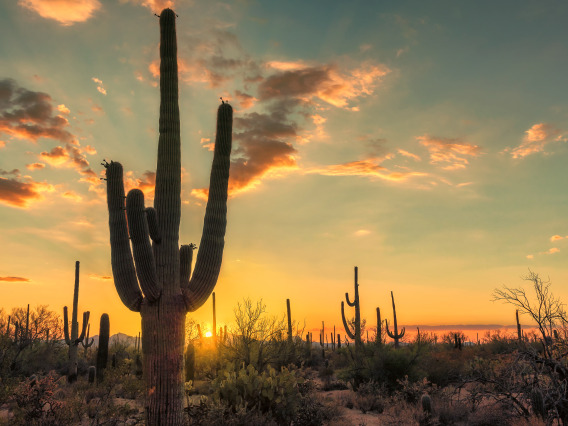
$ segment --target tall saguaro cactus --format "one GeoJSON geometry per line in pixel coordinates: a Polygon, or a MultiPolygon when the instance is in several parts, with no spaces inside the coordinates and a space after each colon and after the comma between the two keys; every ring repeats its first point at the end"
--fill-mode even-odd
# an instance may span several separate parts
{"type": "Polygon", "coordinates": [[[345,293],[346,301],[348,305],[355,308],[355,318],[352,331],[346,319],[344,311],[344,301],[341,302],[341,310],[342,318],[344,326],[346,333],[349,337],[355,341],[355,346],[357,350],[362,347],[361,334],[361,327],[360,308],[358,286],[359,288],[358,279],[358,267],[355,265],[354,270],[355,279],[354,277],[354,298],[353,302],[350,301],[349,296],[347,292],[345,293]]]}
{"type": "Polygon", "coordinates": [[[390,338],[391,337],[394,341],[394,347],[397,348],[399,347],[399,340],[404,337],[405,332],[405,328],[403,327],[399,335],[398,330],[398,328],[396,312],[395,303],[393,293],[391,290],[391,298],[392,300],[393,314],[394,332],[389,331],[388,320],[385,320],[386,324],[386,331],[390,338]]]}
{"type": "Polygon", "coordinates": [[[110,330],[110,321],[108,313],[103,313],[100,319],[99,338],[99,342],[96,359],[96,368],[97,382],[101,382],[104,377],[104,372],[107,367],[108,363],[109,344],[110,330]]]}
{"type": "Polygon", "coordinates": [[[79,284],[79,276],[80,262],[76,260],[75,267],[75,277],[71,327],[71,333],[69,333],[68,309],[66,305],[64,308],[64,335],[66,344],[69,346],[69,359],[68,382],[74,382],[77,378],[78,352],[78,345],[83,342],[89,320],[90,313],[89,311],[83,312],[83,321],[81,334],[79,336],[78,333],[79,325],[77,320],[78,308],[79,284]]]}
{"type": "Polygon", "coordinates": [[[217,281],[221,266],[226,225],[227,196],[230,160],[232,123],[232,107],[224,102],[218,109],[215,148],[202,236],[193,273],[191,269],[193,245],[179,246],[179,230],[181,211],[181,155],[176,32],[176,15],[171,9],[164,9],[160,16],[160,103],[159,136],[154,208],[144,208],[144,195],[139,189],[132,189],[126,198],[126,216],[122,165],[116,162],[107,163],[107,194],[111,247],[111,260],[116,290],[126,307],[141,314],[143,363],[146,391],[146,421],[148,425],[165,425],[184,424],[184,362],[185,318],[187,312],[195,311],[207,300],[217,281]]]}

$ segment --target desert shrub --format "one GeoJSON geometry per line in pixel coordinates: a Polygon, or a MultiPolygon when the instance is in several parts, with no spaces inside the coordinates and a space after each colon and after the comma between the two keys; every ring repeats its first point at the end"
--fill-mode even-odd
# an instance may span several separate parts
{"type": "Polygon", "coordinates": [[[14,390],[11,400],[15,404],[13,424],[29,425],[34,424],[49,425],[68,424],[62,416],[65,406],[63,402],[56,399],[54,395],[58,388],[55,377],[52,374],[41,378],[35,377],[22,381],[14,390]]]}
{"type": "Polygon", "coordinates": [[[383,413],[385,406],[385,390],[384,385],[382,386],[372,381],[370,381],[360,385],[357,390],[354,400],[354,407],[360,409],[363,413],[372,412],[383,413]]]}
{"type": "Polygon", "coordinates": [[[468,365],[475,357],[473,349],[468,347],[460,351],[458,350],[443,348],[439,348],[426,354],[419,362],[419,367],[425,374],[429,381],[439,386],[443,387],[453,383],[457,382],[466,376],[468,372],[468,365]]]}
{"type": "Polygon", "coordinates": [[[442,403],[437,404],[436,412],[438,416],[438,421],[440,425],[453,425],[463,423],[467,421],[469,414],[469,409],[465,403],[461,402],[453,402],[445,401],[442,403]]]}
{"type": "Polygon", "coordinates": [[[227,404],[235,413],[243,408],[257,410],[262,413],[269,414],[278,422],[289,422],[294,418],[300,403],[300,394],[297,383],[303,379],[296,377],[295,372],[284,368],[279,372],[270,367],[264,372],[260,373],[251,365],[250,365],[235,371],[231,366],[213,382],[214,398],[227,404]]]}

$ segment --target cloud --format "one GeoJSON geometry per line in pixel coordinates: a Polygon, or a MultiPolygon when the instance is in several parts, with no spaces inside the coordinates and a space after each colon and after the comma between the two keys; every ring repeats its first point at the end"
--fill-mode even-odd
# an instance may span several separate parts
{"type": "Polygon", "coordinates": [[[459,139],[432,137],[426,135],[417,137],[418,142],[429,150],[430,158],[430,164],[447,163],[442,169],[449,170],[463,169],[469,164],[468,157],[476,157],[482,154],[479,146],[460,141],[459,139]]]}
{"type": "Polygon", "coordinates": [[[550,248],[548,251],[547,251],[542,254],[554,254],[560,252],[560,249],[555,247],[550,248]]]}
{"type": "Polygon", "coordinates": [[[550,241],[552,242],[564,239],[565,238],[559,235],[554,235],[550,237],[550,241]]]}
{"type": "Polygon", "coordinates": [[[567,141],[566,134],[555,128],[551,125],[547,123],[539,123],[534,125],[525,132],[525,136],[521,144],[512,150],[508,149],[504,151],[510,151],[513,158],[522,158],[532,154],[544,151],[546,145],[552,142],[559,141],[567,141]]]}
{"type": "Polygon", "coordinates": [[[101,275],[93,273],[89,274],[88,273],[89,278],[102,281],[108,281],[112,280],[112,277],[107,275],[101,275]]]}
{"type": "Polygon", "coordinates": [[[66,118],[60,115],[55,115],[51,97],[45,93],[31,91],[18,86],[15,80],[4,79],[0,81],[0,132],[18,139],[27,139],[35,143],[40,138],[48,138],[70,143],[74,138],[72,134],[65,129],[69,124],[66,118]]]}
{"type": "Polygon", "coordinates": [[[316,173],[328,176],[357,176],[373,178],[378,178],[384,180],[398,182],[402,182],[414,177],[427,176],[426,173],[410,171],[408,172],[400,172],[390,171],[376,162],[376,160],[359,160],[340,164],[331,165],[321,168],[317,168],[309,171],[309,173],[316,173]]]}
{"type": "MultiPolygon", "coordinates": [[[[100,183],[96,174],[90,167],[90,164],[86,157],[86,153],[92,154],[97,152],[92,147],[86,148],[81,147],[78,142],[73,143],[69,143],[64,146],[55,146],[52,150],[47,152],[46,151],[39,153],[39,158],[49,164],[53,167],[57,168],[61,167],[74,168],[78,173],[84,177],[92,177],[97,178],[96,182],[100,183]]],[[[95,181],[91,182],[94,184],[95,181]]]]}
{"type": "Polygon", "coordinates": [[[403,156],[414,159],[416,161],[421,161],[421,159],[418,155],[414,154],[402,149],[398,149],[397,152],[403,156]]]}
{"type": "Polygon", "coordinates": [[[62,197],[77,202],[81,202],[83,199],[83,197],[75,192],[73,191],[67,191],[62,194],[62,197]]]}
{"type": "Polygon", "coordinates": [[[259,100],[253,96],[243,92],[236,90],[235,92],[235,96],[237,99],[239,103],[239,105],[241,109],[248,109],[254,106],[255,102],[259,100]]]}
{"type": "Polygon", "coordinates": [[[360,229],[356,231],[355,231],[354,235],[358,237],[362,237],[371,234],[371,231],[366,229],[360,229]]]}
{"type": "Polygon", "coordinates": [[[70,110],[63,104],[61,104],[57,106],[57,110],[63,114],[67,115],[70,114],[70,110]]]}
{"type": "Polygon", "coordinates": [[[34,163],[28,164],[26,166],[27,169],[32,170],[39,170],[45,168],[45,164],[43,163],[37,163],[38,162],[34,163]]]}
{"type": "Polygon", "coordinates": [[[18,0],[18,4],[23,7],[35,12],[45,19],[51,19],[56,21],[65,26],[69,26],[79,22],[83,22],[89,19],[101,6],[100,0],[18,0]]]}
{"type": "Polygon", "coordinates": [[[107,92],[105,88],[104,87],[103,82],[99,79],[93,76],[92,81],[96,83],[97,87],[97,90],[102,94],[106,96],[107,94],[107,92]]]}
{"type": "Polygon", "coordinates": [[[209,152],[210,151],[213,152],[214,150],[215,143],[210,141],[212,140],[209,138],[201,138],[200,143],[203,147],[207,148],[209,152]]]}
{"type": "Polygon", "coordinates": [[[0,170],[0,203],[13,207],[26,209],[30,207],[32,203],[39,201],[43,199],[43,193],[55,192],[54,186],[44,182],[38,182],[34,181],[29,177],[21,177],[18,170],[14,170],[10,172],[0,170]],[[3,177],[11,175],[13,177],[3,177]]]}
{"type": "Polygon", "coordinates": [[[358,68],[345,72],[340,72],[335,65],[322,65],[298,68],[291,68],[267,77],[258,87],[259,99],[263,101],[278,98],[290,98],[307,99],[316,98],[336,107],[352,109],[350,102],[360,97],[372,94],[379,81],[391,71],[387,67],[367,63],[358,68]]]}
{"type": "Polygon", "coordinates": [[[154,196],[155,185],[156,179],[156,173],[152,171],[145,171],[141,177],[134,177],[134,174],[131,170],[125,173],[124,180],[125,190],[126,194],[128,191],[135,188],[140,189],[144,193],[146,201],[153,200],[154,196]]]}
{"type": "Polygon", "coordinates": [[[30,279],[22,277],[8,276],[4,277],[0,277],[0,281],[9,282],[30,282],[30,279]]]}
{"type": "Polygon", "coordinates": [[[530,254],[525,256],[527,257],[526,258],[530,260],[533,260],[534,259],[534,255],[530,254]]]}

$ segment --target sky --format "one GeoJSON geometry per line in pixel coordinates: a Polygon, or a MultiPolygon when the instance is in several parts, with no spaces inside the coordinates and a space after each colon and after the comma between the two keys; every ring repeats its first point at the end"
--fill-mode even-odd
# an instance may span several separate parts
{"type": "MultiPolygon", "coordinates": [[[[89,310],[94,324],[104,311],[111,316],[111,332],[138,333],[141,319],[121,304],[112,280],[103,160],[121,161],[125,168],[127,189],[141,188],[151,206],[157,153],[159,98],[159,12],[169,6],[177,13],[182,152],[182,210],[180,244],[200,242],[219,97],[230,102],[235,112],[227,231],[223,265],[216,289],[217,324],[231,324],[235,304],[244,298],[262,299],[270,314],[283,315],[290,297],[293,317],[310,328],[341,326],[340,304],[347,291],[353,299],[353,268],[358,265],[362,316],[374,326],[376,306],[392,322],[390,291],[394,292],[399,324],[448,325],[514,324],[514,307],[491,300],[494,288],[524,286],[529,269],[552,282],[552,292],[568,301],[568,195],[565,190],[568,154],[567,3],[548,1],[418,1],[396,2],[291,1],[17,0],[0,5],[0,292],[5,313],[17,306],[45,304],[59,312],[72,302],[75,260],[81,261],[80,312],[89,310]]],[[[209,302],[190,316],[199,322],[211,322],[211,306],[209,302]]]]}

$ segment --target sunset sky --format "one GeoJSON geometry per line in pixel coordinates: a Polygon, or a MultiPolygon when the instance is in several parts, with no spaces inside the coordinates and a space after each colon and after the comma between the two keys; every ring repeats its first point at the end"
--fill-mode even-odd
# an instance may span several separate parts
{"type": "MultiPolygon", "coordinates": [[[[121,304],[111,277],[109,237],[103,159],[119,161],[126,167],[128,188],[140,187],[152,200],[158,136],[159,25],[154,13],[169,5],[177,12],[182,140],[182,221],[179,243],[199,243],[205,206],[202,193],[208,184],[218,98],[228,99],[235,109],[228,223],[223,267],[216,289],[218,324],[231,323],[236,302],[246,297],[264,300],[270,313],[281,315],[290,297],[293,316],[311,328],[341,326],[340,304],[347,290],[353,297],[353,266],[358,265],[362,315],[374,326],[376,306],[392,321],[390,290],[394,290],[399,324],[513,324],[515,308],[491,301],[492,290],[503,285],[520,286],[529,269],[551,279],[554,293],[568,302],[568,82],[568,3],[548,1],[416,1],[398,2],[290,1],[16,0],[0,5],[0,305],[8,313],[14,306],[45,304],[59,312],[72,302],[75,259],[81,261],[80,311],[90,310],[94,325],[104,311],[110,315],[112,332],[138,333],[141,320],[121,304]]],[[[200,322],[212,319],[209,302],[192,316],[200,322]]]]}

